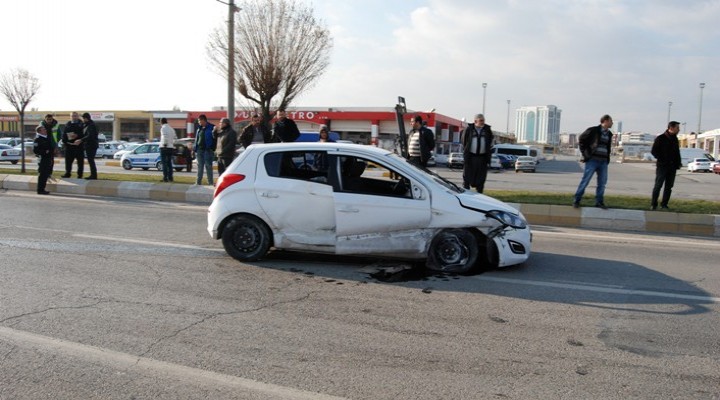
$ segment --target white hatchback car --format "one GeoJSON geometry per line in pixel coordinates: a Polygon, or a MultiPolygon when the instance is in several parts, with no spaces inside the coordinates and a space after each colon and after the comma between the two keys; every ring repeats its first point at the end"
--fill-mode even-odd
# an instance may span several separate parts
{"type": "Polygon", "coordinates": [[[693,172],[700,171],[709,172],[712,170],[711,165],[712,164],[709,159],[705,158],[694,158],[693,161],[688,163],[687,168],[687,172],[693,172]]]}
{"type": "Polygon", "coordinates": [[[335,143],[284,143],[253,145],[234,161],[218,180],[208,215],[208,231],[213,238],[222,240],[226,252],[240,261],[260,260],[271,248],[335,254],[370,255],[401,258],[424,259],[429,268],[445,272],[466,273],[478,266],[507,266],[521,263],[527,260],[531,251],[531,231],[523,215],[509,205],[484,195],[467,191],[433,173],[419,169],[395,154],[377,147],[335,143]]]}

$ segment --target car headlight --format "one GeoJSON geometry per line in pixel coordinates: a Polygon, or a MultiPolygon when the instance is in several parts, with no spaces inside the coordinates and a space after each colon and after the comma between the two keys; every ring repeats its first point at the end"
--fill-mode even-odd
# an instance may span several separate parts
{"type": "Polygon", "coordinates": [[[505,211],[497,210],[493,210],[486,212],[486,216],[494,219],[498,221],[504,225],[519,229],[523,229],[527,227],[527,223],[523,218],[519,216],[505,211]]]}

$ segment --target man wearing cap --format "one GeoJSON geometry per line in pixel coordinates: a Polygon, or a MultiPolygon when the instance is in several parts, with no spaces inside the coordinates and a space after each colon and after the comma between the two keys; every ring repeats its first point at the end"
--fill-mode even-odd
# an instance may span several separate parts
{"type": "Polygon", "coordinates": [[[485,118],[483,114],[476,114],[474,120],[474,124],[468,126],[464,132],[462,137],[462,141],[464,158],[463,185],[465,189],[470,189],[470,187],[475,187],[478,193],[483,193],[488,168],[491,162],[492,150],[494,138],[490,125],[485,125],[485,118]]]}
{"type": "Polygon", "coordinates": [[[50,194],[46,189],[47,181],[51,173],[53,153],[53,141],[48,137],[48,133],[45,127],[40,125],[35,128],[36,134],[33,150],[35,155],[39,157],[38,170],[37,194],[45,195],[50,194]]]}
{"type": "Polygon", "coordinates": [[[226,118],[221,118],[219,126],[216,126],[213,132],[213,136],[219,146],[218,153],[218,175],[222,175],[228,166],[231,164],[235,157],[236,153],[235,154],[237,143],[237,132],[231,127],[230,119],[226,118]]]}
{"type": "Polygon", "coordinates": [[[408,148],[409,162],[414,164],[423,168],[427,168],[427,163],[431,156],[431,152],[435,147],[435,140],[433,132],[427,128],[423,126],[423,122],[421,116],[417,115],[411,120],[412,124],[412,129],[408,134],[408,148]]]}
{"type": "Polygon", "coordinates": [[[83,134],[84,136],[80,141],[84,146],[85,153],[87,157],[88,163],[90,170],[90,176],[86,177],[87,180],[97,180],[97,170],[95,162],[95,158],[99,144],[97,128],[89,113],[86,112],[82,114],[83,124],[83,134]]]}

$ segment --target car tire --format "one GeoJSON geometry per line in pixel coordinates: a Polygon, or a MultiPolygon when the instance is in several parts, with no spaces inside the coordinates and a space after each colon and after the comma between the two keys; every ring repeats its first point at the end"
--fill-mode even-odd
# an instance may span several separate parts
{"type": "Polygon", "coordinates": [[[240,215],[233,217],[225,226],[222,232],[222,243],[227,253],[232,257],[240,261],[255,261],[261,259],[268,251],[271,245],[271,231],[265,223],[256,217],[248,215],[240,215]]]}
{"type": "Polygon", "coordinates": [[[479,253],[479,247],[477,239],[470,231],[462,229],[447,229],[438,233],[433,239],[428,250],[427,267],[432,270],[441,272],[465,274],[471,272],[475,268],[479,253]]]}
{"type": "Polygon", "coordinates": [[[162,162],[157,162],[156,165],[157,170],[159,171],[163,171],[163,167],[162,162]]]}
{"type": "Polygon", "coordinates": [[[19,162],[16,160],[12,161],[11,160],[11,164],[15,165],[16,164],[19,162]]]}
{"type": "Polygon", "coordinates": [[[182,167],[178,168],[177,167],[173,169],[177,172],[181,172],[183,169],[182,167]]]}
{"type": "Polygon", "coordinates": [[[132,168],[132,163],[128,160],[124,160],[122,163],[122,167],[126,170],[131,170],[132,168]]]}
{"type": "Polygon", "coordinates": [[[142,167],[142,170],[146,171],[149,170],[149,167],[142,167]]]}

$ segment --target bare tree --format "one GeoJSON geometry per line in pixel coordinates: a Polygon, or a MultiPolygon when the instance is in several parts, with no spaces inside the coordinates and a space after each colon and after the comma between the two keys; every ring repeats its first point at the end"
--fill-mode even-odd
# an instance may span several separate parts
{"type": "MultiPolygon", "coordinates": [[[[311,87],[324,72],[329,64],[329,55],[333,45],[329,30],[313,15],[314,8],[294,0],[246,0],[237,5],[241,8],[235,21],[235,79],[237,90],[241,96],[258,105],[266,124],[271,120],[271,108],[286,108],[301,93],[311,87]]],[[[223,76],[227,77],[228,65],[228,34],[224,27],[214,29],[207,46],[207,51],[212,60],[213,65],[223,76]]]]}
{"type": "Polygon", "coordinates": [[[25,144],[24,140],[25,134],[24,123],[25,109],[39,91],[40,87],[39,80],[27,70],[18,68],[11,71],[3,75],[0,79],[0,92],[16,110],[20,117],[21,164],[21,172],[26,173],[25,162],[25,144]]]}

